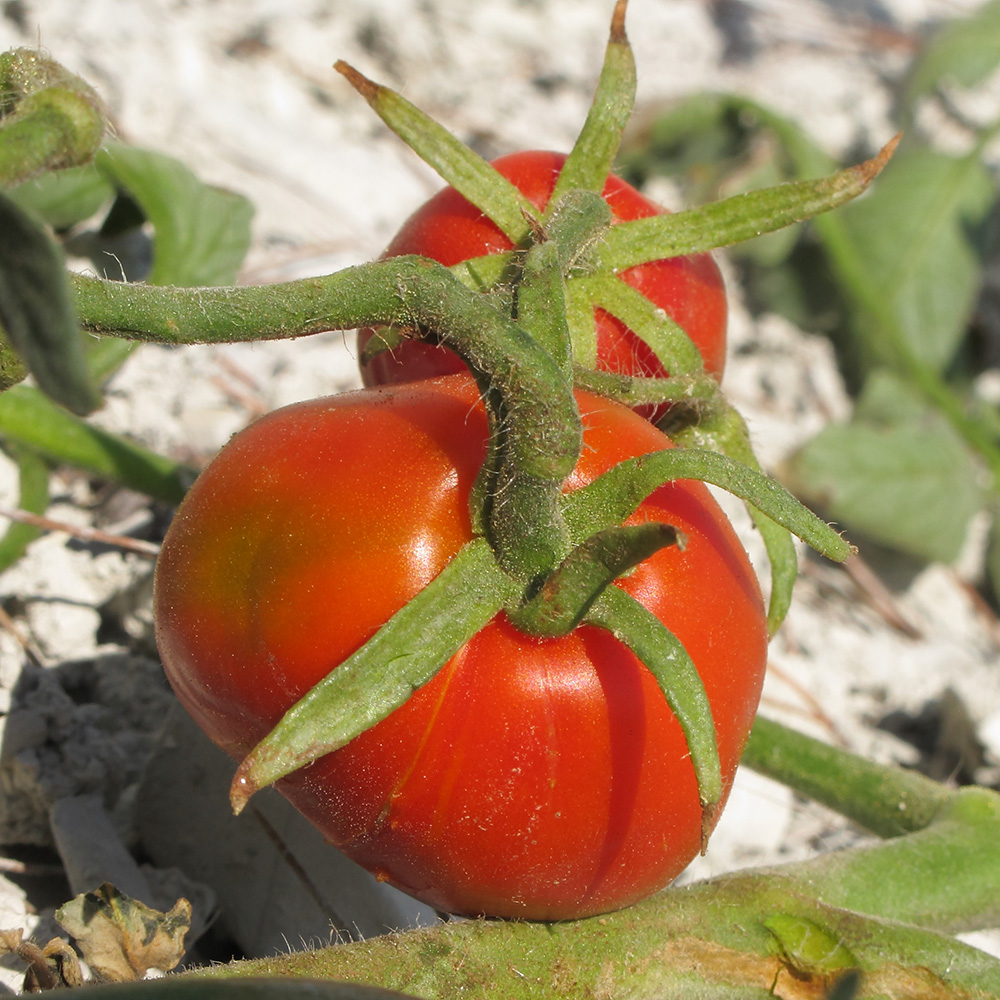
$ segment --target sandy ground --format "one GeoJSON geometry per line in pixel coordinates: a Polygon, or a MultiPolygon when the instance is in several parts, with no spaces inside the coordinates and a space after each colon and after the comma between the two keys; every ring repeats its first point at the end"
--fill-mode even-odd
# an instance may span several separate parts
{"type": "MultiPolygon", "coordinates": [[[[607,35],[611,0],[295,0],[147,0],[9,0],[0,7],[0,47],[40,44],[104,94],[119,138],[177,155],[206,180],[241,191],[255,202],[254,242],[242,281],[261,282],[327,272],[377,255],[405,216],[439,186],[437,179],[380,124],[330,65],[339,57],[402,91],[487,156],[523,147],[569,148],[586,112],[607,35]]],[[[434,919],[358,880],[349,903],[337,899],[301,924],[281,926],[282,911],[241,926],[233,886],[246,872],[224,874],[208,848],[183,840],[176,770],[150,784],[184,722],[164,737],[156,727],[170,706],[149,637],[148,561],[52,535],[36,543],[25,562],[0,577],[0,592],[43,665],[25,667],[24,652],[8,633],[0,632],[0,708],[7,710],[0,767],[0,842],[9,846],[8,878],[0,877],[0,926],[32,925],[67,886],[78,887],[88,855],[73,822],[53,821],[53,805],[99,796],[86,821],[123,849],[111,868],[122,880],[139,873],[155,896],[182,887],[215,917],[214,934],[251,953],[326,936],[332,910],[344,926],[365,930],[434,919]]],[[[703,90],[737,90],[796,118],[834,155],[890,136],[888,81],[899,75],[922,29],[978,7],[976,0],[885,0],[881,3],[804,0],[632,0],[627,27],[637,55],[640,106],[703,90]]],[[[995,766],[1000,759],[1000,631],[952,567],[928,567],[893,595],[910,631],[889,623],[847,576],[807,559],[792,614],[773,646],[764,706],[770,713],[880,759],[913,763],[916,751],[872,724],[893,709],[916,713],[951,687],[964,702],[995,766]]],[[[291,344],[173,350],[144,347],[115,379],[99,421],[171,454],[207,456],[259,411],[358,384],[351,338],[330,334],[291,344]]],[[[774,317],[750,318],[734,279],[728,392],[746,412],[765,461],[772,466],[826,422],[850,412],[828,345],[774,317]]],[[[767,780],[744,774],[709,852],[686,877],[796,857],[848,843],[858,836],[840,821],[767,780]]],[[[104,509],[78,476],[54,481],[53,516],[153,532],[162,517],[144,505],[104,509]]],[[[269,879],[256,888],[268,898],[303,892],[272,858],[269,879]]],[[[0,462],[0,501],[12,503],[17,493],[10,467],[0,462]]]]}

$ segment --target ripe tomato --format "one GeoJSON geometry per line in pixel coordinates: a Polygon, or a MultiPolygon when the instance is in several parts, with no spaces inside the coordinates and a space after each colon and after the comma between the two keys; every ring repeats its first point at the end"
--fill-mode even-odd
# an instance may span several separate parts
{"type": "MultiPolygon", "coordinates": [[[[587,625],[560,639],[534,639],[515,630],[501,613],[401,708],[343,748],[280,781],[278,787],[337,847],[384,880],[444,911],[553,920],[613,910],[647,895],[673,879],[699,850],[702,818],[694,774],[682,731],[649,671],[609,633],[587,625]]],[[[215,742],[240,759],[275,725],[284,712],[431,580],[471,536],[467,499],[486,449],[487,423],[472,379],[457,375],[300,403],[274,412],[234,437],[198,479],[177,512],[158,560],[155,591],[157,636],[167,674],[182,703],[215,742]]],[[[702,483],[683,481],[660,488],[636,512],[633,521],[666,520],[687,534],[687,546],[662,550],[618,582],[680,637],[701,673],[714,713],[725,786],[729,787],[757,706],[766,656],[765,613],[755,577],[731,526],[702,483]]],[[[621,460],[671,446],[657,429],[623,406],[580,392],[585,435],[583,456],[565,488],[578,488],[621,460]]]]}
{"type": "MultiPolygon", "coordinates": [[[[621,278],[673,318],[688,334],[699,349],[708,371],[721,378],[725,362],[727,309],[722,277],[711,254],[700,254],[651,262],[622,271],[621,278]]],[[[512,249],[512,245],[497,226],[450,186],[436,194],[409,218],[384,253],[384,258],[414,253],[450,266],[474,257],[512,249]]],[[[465,370],[463,362],[448,349],[416,341],[406,341],[391,352],[382,352],[360,368],[365,385],[391,384],[465,370]]],[[[598,364],[604,370],[637,376],[661,376],[667,373],[650,348],[619,320],[599,308],[595,312],[598,364]]],[[[540,210],[546,207],[566,156],[542,150],[509,154],[493,161],[493,166],[540,210]]],[[[666,211],[613,174],[608,178],[603,193],[616,221],[628,221],[660,214],[666,211]]],[[[374,332],[370,328],[359,332],[359,354],[374,332]]]]}

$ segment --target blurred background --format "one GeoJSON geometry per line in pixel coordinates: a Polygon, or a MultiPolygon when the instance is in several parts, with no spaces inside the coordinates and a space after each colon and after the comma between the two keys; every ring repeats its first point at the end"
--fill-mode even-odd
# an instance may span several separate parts
{"type": "MultiPolygon", "coordinates": [[[[622,173],[671,210],[782,181],[815,177],[872,155],[901,128],[905,139],[876,189],[837,215],[718,254],[732,294],[727,392],[746,414],[765,465],[861,544],[861,559],[847,572],[805,555],[795,606],[773,645],[763,710],[823,738],[957,782],[1000,781],[1000,666],[994,525],[1000,467],[1000,352],[995,219],[1000,111],[1000,3],[961,0],[631,0],[626,24],[638,66],[638,107],[620,159],[622,173]]],[[[487,158],[521,148],[569,149],[587,112],[607,37],[611,0],[146,0],[2,0],[0,47],[39,46],[91,83],[107,102],[116,140],[175,156],[205,182],[246,195],[254,205],[251,246],[238,281],[255,284],[327,272],[377,256],[406,216],[441,184],[382,124],[331,66],[339,58],[406,95],[487,158]]],[[[189,724],[162,680],[150,629],[150,559],[54,531],[40,538],[0,576],[0,710],[0,923],[49,933],[51,909],[101,878],[164,908],[182,893],[195,903],[194,960],[227,959],[430,922],[438,918],[342,861],[275,796],[234,821],[224,799],[232,767],[189,724]]],[[[197,467],[235,431],[274,406],[359,385],[352,337],[337,332],[281,345],[138,349],[112,380],[96,423],[197,467]]],[[[771,782],[744,773],[709,851],[684,877],[804,856],[857,841],[858,831],[771,782]]],[[[157,541],[170,507],[58,466],[50,471],[51,517],[157,541]]],[[[127,227],[92,219],[62,233],[75,267],[141,281],[150,265],[149,225],[140,217],[127,227]]],[[[9,448],[0,458],[0,506],[18,506],[18,472],[9,448]]],[[[766,577],[762,550],[738,508],[727,506],[766,577]]]]}

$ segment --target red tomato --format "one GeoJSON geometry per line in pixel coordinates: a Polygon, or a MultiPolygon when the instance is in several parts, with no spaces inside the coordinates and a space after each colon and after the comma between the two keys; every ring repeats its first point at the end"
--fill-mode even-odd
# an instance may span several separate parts
{"type": "MultiPolygon", "coordinates": [[[[694,774],[682,731],[648,670],[609,633],[584,625],[562,639],[537,639],[517,632],[501,613],[403,706],[350,744],[281,781],[278,787],[337,847],[381,878],[439,908],[454,912],[543,919],[571,918],[618,908],[656,891],[676,876],[699,850],[702,820],[694,774]]],[[[215,742],[240,759],[276,724],[284,712],[427,584],[471,537],[467,498],[486,450],[487,424],[475,385],[464,374],[291,405],[257,421],[233,439],[201,475],[177,512],[158,560],[155,594],[157,636],[167,674],[182,703],[215,742]]],[[[659,489],[639,508],[632,521],[665,520],[687,533],[687,546],[662,550],[618,582],[665,622],[686,646],[701,674],[714,712],[725,787],[729,787],[757,706],[766,656],[765,612],[755,576],[729,523],[702,483],[683,481],[659,489]]],[[[624,406],[580,392],[585,438],[582,459],[565,488],[575,490],[621,460],[671,446],[658,430],[624,406]]]]}
{"type": "MultiPolygon", "coordinates": [[[[714,260],[708,253],[655,261],[622,271],[621,279],[642,293],[684,328],[700,351],[708,371],[721,378],[725,364],[727,308],[722,277],[714,260]]],[[[386,249],[384,258],[415,253],[449,266],[474,257],[512,249],[512,244],[487,217],[449,186],[433,197],[412,215],[386,249]]],[[[462,361],[446,348],[408,340],[391,352],[382,352],[361,368],[365,385],[391,384],[465,370],[462,361]]],[[[636,377],[667,374],[650,348],[619,320],[600,309],[595,311],[599,368],[636,377]]],[[[539,210],[545,209],[566,156],[544,151],[529,151],[505,155],[493,161],[493,166],[519,189],[539,210]]],[[[660,214],[666,211],[613,174],[608,178],[603,193],[616,221],[628,221],[660,214]]],[[[374,332],[370,329],[359,331],[359,353],[374,332]]],[[[654,408],[647,408],[643,415],[653,416],[654,408]]]]}

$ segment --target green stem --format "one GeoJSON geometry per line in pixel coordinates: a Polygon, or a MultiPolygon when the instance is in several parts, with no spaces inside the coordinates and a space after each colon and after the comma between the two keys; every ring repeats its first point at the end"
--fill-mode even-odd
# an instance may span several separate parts
{"type": "Polygon", "coordinates": [[[572,347],[566,318],[564,281],[561,266],[559,248],[554,242],[543,242],[532,247],[525,256],[516,296],[516,320],[556,361],[562,371],[569,376],[572,364],[572,347]]]}
{"type": "Polygon", "coordinates": [[[914,996],[959,1000],[1000,995],[1000,962],[937,931],[995,926],[1000,917],[1000,795],[983,789],[948,790],[913,773],[868,762],[790,731],[776,723],[759,719],[743,760],[806,793],[817,789],[823,801],[858,805],[873,827],[911,832],[878,845],[830,853],[809,861],[727,875],[704,883],[669,889],[618,913],[546,926],[508,921],[467,921],[346,945],[198,970],[194,976],[217,978],[258,976],[317,977],[400,988],[430,1000],[474,992],[525,1000],[591,1000],[595,996],[627,996],[635,999],[712,997],[716,1000],[744,1000],[751,996],[824,996],[845,965],[830,959],[844,956],[862,972],[857,997],[914,996]],[[790,933],[801,927],[824,946],[812,955],[808,941],[796,946],[790,933]],[[826,775],[818,789],[812,775],[816,769],[826,775]]]}
{"type": "Polygon", "coordinates": [[[426,1000],[475,994],[521,1000],[591,1000],[596,996],[659,1000],[664,997],[745,1000],[750,997],[825,996],[845,966],[792,944],[787,928],[799,925],[834,943],[861,973],[857,1000],[902,996],[963,1000],[1000,996],[1000,961],[929,928],[991,926],[1000,896],[1000,796],[977,788],[961,792],[927,830],[869,848],[830,853],[809,862],[735,873],[704,883],[669,889],[618,913],[546,926],[508,921],[467,921],[345,945],[197,970],[195,976],[217,978],[259,976],[314,977],[374,984],[415,993],[426,1000]]]}
{"type": "Polygon", "coordinates": [[[294,337],[325,330],[390,325],[438,340],[460,355],[475,375],[486,400],[494,438],[500,438],[501,458],[483,495],[493,499],[484,521],[492,546],[505,569],[526,581],[558,564],[570,549],[557,504],[562,482],[575,467],[583,435],[567,372],[525,331],[496,309],[487,297],[470,290],[443,266],[420,257],[400,257],[346,269],[323,277],[267,286],[191,289],[130,285],[75,276],[76,307],[84,328],[97,333],[173,343],[231,342],[294,337]]]}
{"type": "Polygon", "coordinates": [[[806,736],[758,715],[742,759],[742,763],[831,808],[881,837],[893,837],[927,827],[955,795],[954,791],[913,771],[883,766],[806,736]]]}

